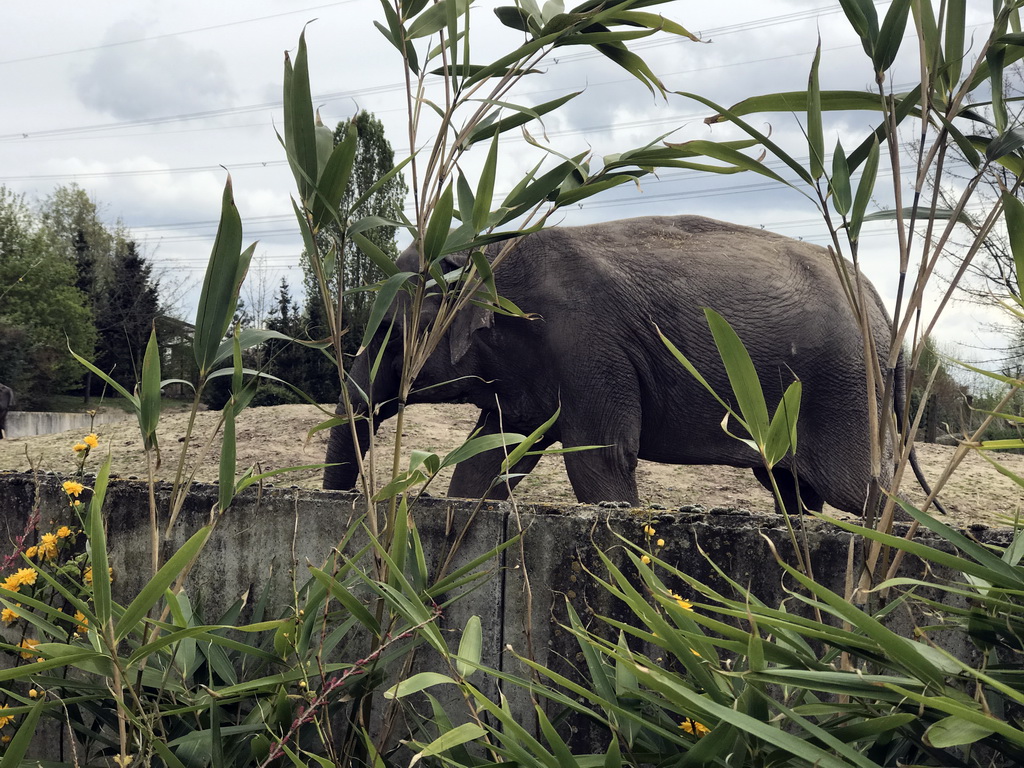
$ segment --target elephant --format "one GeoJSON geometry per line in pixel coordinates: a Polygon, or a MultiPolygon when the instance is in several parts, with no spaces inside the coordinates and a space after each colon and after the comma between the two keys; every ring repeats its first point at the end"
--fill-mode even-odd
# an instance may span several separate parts
{"type": "Polygon", "coordinates": [[[12,389],[1,383],[0,384],[0,439],[6,438],[6,419],[8,411],[14,404],[14,393],[12,389]]]}
{"type": "MultiPolygon", "coordinates": [[[[685,465],[725,465],[752,469],[759,482],[771,490],[771,479],[756,451],[722,430],[724,408],[675,360],[657,334],[656,327],[683,352],[718,393],[729,400],[733,394],[702,308],[711,307],[730,323],[750,352],[770,410],[778,403],[786,386],[797,377],[803,384],[796,458],[788,457],[773,469],[786,508],[821,510],[824,502],[857,515],[864,512],[872,472],[863,336],[830,254],[823,248],[766,231],[691,215],[634,218],[575,227],[554,227],[523,236],[494,271],[497,291],[532,318],[492,312],[482,300],[460,311],[419,374],[407,403],[469,402],[481,408],[475,431],[482,435],[506,432],[530,434],[560,409],[559,418],[534,448],[599,446],[563,454],[567,473],[578,502],[639,502],[635,474],[638,459],[685,465]]],[[[331,428],[323,484],[326,489],[352,489],[358,480],[357,455],[367,452],[371,430],[399,411],[396,398],[402,354],[401,332],[393,331],[372,384],[369,372],[380,351],[382,331],[353,362],[349,376],[363,394],[372,392],[375,413],[355,397],[357,445],[349,423],[331,428]]],[[[538,456],[526,456],[512,469],[507,482],[492,487],[505,454],[495,449],[456,465],[448,496],[501,499],[537,464],[538,456]]],[[[878,363],[885,371],[890,349],[890,319],[875,289],[861,276],[878,363]]],[[[895,372],[895,416],[900,417],[906,401],[903,356],[895,372]]],[[[881,483],[890,482],[894,466],[892,437],[883,449],[881,483]]],[[[396,262],[400,271],[419,272],[418,253],[410,247],[396,262]]],[[[468,253],[442,257],[445,273],[467,265],[468,253]]],[[[438,309],[437,292],[426,301],[422,322],[438,309]]],[[[491,244],[485,254],[492,260],[500,245],[491,244]]],[[[390,311],[404,314],[404,305],[397,302],[390,311]]]]}

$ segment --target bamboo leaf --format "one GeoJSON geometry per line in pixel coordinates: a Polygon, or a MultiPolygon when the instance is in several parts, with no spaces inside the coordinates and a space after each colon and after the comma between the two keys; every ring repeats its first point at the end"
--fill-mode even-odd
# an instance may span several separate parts
{"type": "Polygon", "coordinates": [[[945,37],[944,42],[944,59],[949,90],[953,90],[959,82],[964,55],[964,43],[966,32],[966,0],[947,0],[946,5],[945,37]]]}
{"type": "MultiPolygon", "coordinates": [[[[126,609],[116,625],[114,636],[118,643],[135,630],[151,608],[157,604],[166,591],[197,556],[205,545],[213,529],[209,524],[197,531],[172,555],[156,574],[142,589],[126,609]]],[[[94,572],[94,584],[103,581],[102,575],[94,572]]]]}
{"type": "MultiPolygon", "coordinates": [[[[347,188],[353,167],[358,143],[358,132],[354,122],[349,128],[344,138],[332,151],[317,181],[310,207],[312,212],[314,230],[318,230],[339,218],[338,209],[347,188]]],[[[333,132],[330,137],[333,143],[333,132]]]]}
{"type": "Polygon", "coordinates": [[[411,21],[405,34],[407,40],[411,40],[432,35],[442,30],[448,24],[448,5],[453,3],[457,14],[461,15],[467,10],[469,0],[440,0],[436,4],[432,5],[411,21]]]}
{"type": "Polygon", "coordinates": [[[88,533],[88,548],[93,576],[92,585],[94,610],[97,618],[97,631],[103,631],[111,621],[112,613],[112,606],[110,582],[108,575],[109,566],[102,509],[109,480],[111,456],[108,455],[97,476],[87,515],[86,526],[88,533]]]}
{"type": "Polygon", "coordinates": [[[463,635],[460,642],[456,662],[456,669],[462,677],[467,678],[475,671],[481,662],[482,652],[482,632],[481,621],[479,615],[472,615],[468,621],[463,631],[463,635]]]}
{"type": "Polygon", "coordinates": [[[475,232],[480,232],[486,228],[493,199],[497,163],[498,133],[495,131],[477,186],[474,205],[472,209],[472,227],[475,232]]]}
{"type": "Polygon", "coordinates": [[[285,147],[289,163],[296,181],[300,199],[305,204],[311,200],[317,177],[318,160],[312,102],[310,92],[307,52],[303,29],[299,39],[298,47],[293,65],[287,52],[285,54],[285,68],[283,88],[285,147]]]}
{"type": "Polygon", "coordinates": [[[143,359],[141,387],[139,394],[139,407],[138,416],[143,439],[144,450],[158,449],[156,431],[160,416],[161,400],[161,371],[160,350],[157,343],[156,330],[153,326],[143,359]]]}
{"type": "Polygon", "coordinates": [[[745,426],[751,436],[759,446],[764,447],[769,427],[768,412],[759,378],[753,363],[742,342],[725,319],[711,308],[705,308],[704,313],[722,359],[734,395],[745,426]]]}
{"type": "Polygon", "coordinates": [[[392,277],[399,272],[397,265],[387,254],[368,238],[364,235],[358,232],[350,232],[350,235],[357,246],[383,273],[387,277],[392,277]]]}
{"type": "Polygon", "coordinates": [[[821,54],[821,43],[820,34],[818,40],[808,80],[807,105],[807,135],[809,150],[811,175],[816,181],[824,174],[824,144],[821,101],[818,72],[821,54]]]}
{"type": "Polygon", "coordinates": [[[829,183],[832,196],[833,206],[839,215],[845,217],[850,210],[852,203],[852,193],[849,168],[844,149],[838,139],[833,153],[832,174],[829,183]]]}
{"type": "Polygon", "coordinates": [[[942,749],[974,743],[994,733],[994,729],[984,724],[967,720],[955,715],[950,715],[930,725],[924,735],[926,742],[937,748],[942,749]]]}
{"type": "Polygon", "coordinates": [[[873,193],[879,161],[879,145],[876,138],[866,158],[854,200],[849,222],[849,239],[851,243],[856,243],[859,239],[860,230],[865,217],[866,207],[873,193]]]}
{"type": "Polygon", "coordinates": [[[450,231],[454,207],[453,198],[453,183],[449,182],[440,196],[431,214],[423,239],[423,252],[422,257],[427,265],[431,265],[444,255],[444,248],[450,231]]]}
{"type": "Polygon", "coordinates": [[[40,717],[47,705],[46,698],[42,696],[32,707],[14,735],[4,749],[3,757],[0,761],[0,768],[17,768],[21,765],[27,751],[35,735],[40,717]]]}
{"type": "Polygon", "coordinates": [[[378,291],[371,310],[360,346],[359,353],[366,349],[379,327],[387,312],[391,307],[397,293],[410,278],[414,277],[414,273],[404,272],[397,272],[386,279],[378,291]]]}
{"type": "Polygon", "coordinates": [[[1005,191],[1002,196],[1007,233],[1015,267],[1015,272],[1018,288],[1018,295],[1024,295],[1024,204],[1015,196],[1005,191]]]}
{"type": "Polygon", "coordinates": [[[441,754],[453,748],[485,736],[487,732],[483,727],[476,723],[464,723],[444,733],[414,755],[409,763],[409,768],[413,768],[421,759],[441,754]]]}
{"type": "Polygon", "coordinates": [[[893,0],[890,5],[883,20],[872,55],[872,59],[875,66],[876,73],[882,73],[888,71],[895,59],[905,34],[908,16],[912,0],[893,0]]]}
{"type": "Polygon", "coordinates": [[[384,691],[383,695],[385,699],[391,699],[402,698],[438,685],[447,684],[456,684],[456,681],[449,676],[433,672],[421,672],[401,681],[384,691]]]}

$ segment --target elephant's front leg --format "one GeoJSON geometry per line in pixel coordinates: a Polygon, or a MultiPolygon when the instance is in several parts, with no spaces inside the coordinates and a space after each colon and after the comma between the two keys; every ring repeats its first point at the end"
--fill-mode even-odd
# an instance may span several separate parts
{"type": "Polygon", "coordinates": [[[603,501],[624,501],[636,505],[639,501],[635,473],[639,449],[640,431],[639,396],[638,392],[630,404],[617,403],[615,408],[603,408],[590,401],[578,401],[573,405],[563,404],[562,425],[562,442],[565,447],[595,446],[590,449],[565,454],[566,470],[578,501],[584,503],[595,503],[603,501]]]}
{"type": "MultiPolygon", "coordinates": [[[[495,482],[508,451],[498,448],[475,455],[457,465],[448,490],[449,497],[472,498],[507,499],[512,488],[537,465],[540,456],[526,456],[512,468],[509,474],[513,476],[504,481],[495,482]]],[[[496,411],[483,410],[474,429],[477,437],[505,432],[519,432],[527,435],[540,425],[522,426],[505,423],[503,431],[499,415],[496,411]]],[[[530,450],[542,450],[555,441],[545,435],[530,450]]]]}

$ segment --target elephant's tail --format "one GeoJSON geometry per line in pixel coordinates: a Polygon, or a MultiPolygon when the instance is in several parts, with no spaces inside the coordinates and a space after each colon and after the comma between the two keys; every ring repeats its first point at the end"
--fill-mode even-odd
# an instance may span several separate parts
{"type": "MultiPolygon", "coordinates": [[[[894,408],[897,424],[902,426],[908,397],[906,385],[906,373],[904,356],[901,352],[897,362],[894,385],[894,408]]],[[[913,472],[925,494],[931,498],[933,492],[919,463],[915,449],[911,447],[909,454],[909,459],[913,472]]],[[[946,515],[947,511],[937,498],[932,498],[932,504],[940,514],[946,515]]]]}

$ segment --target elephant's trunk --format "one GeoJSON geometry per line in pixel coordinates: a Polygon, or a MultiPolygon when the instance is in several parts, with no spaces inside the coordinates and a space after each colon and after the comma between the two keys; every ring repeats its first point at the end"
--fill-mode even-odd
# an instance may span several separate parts
{"type": "Polygon", "coordinates": [[[364,408],[356,408],[357,418],[355,428],[358,445],[353,439],[352,428],[348,423],[332,427],[326,457],[327,466],[324,471],[323,488],[329,490],[349,490],[355,487],[359,474],[359,458],[363,456],[369,448],[370,436],[370,427],[364,408]]]}
{"type": "MultiPolygon", "coordinates": [[[[380,366],[382,373],[371,384],[369,366],[372,355],[366,351],[354,361],[350,375],[351,380],[356,386],[349,388],[353,412],[356,418],[354,441],[352,427],[348,422],[331,428],[325,463],[332,465],[325,468],[322,488],[329,490],[349,490],[355,488],[359,477],[359,460],[370,448],[372,423],[372,434],[376,434],[379,424],[397,412],[392,389],[397,389],[385,372],[391,371],[389,365],[380,366]],[[371,407],[362,399],[361,392],[373,392],[372,404],[385,403],[382,407],[376,408],[371,414],[371,407]]],[[[342,401],[337,410],[338,415],[345,416],[345,409],[342,401]]]]}

